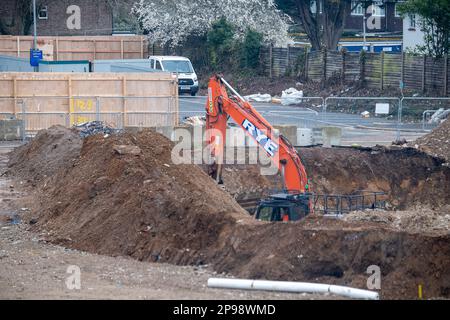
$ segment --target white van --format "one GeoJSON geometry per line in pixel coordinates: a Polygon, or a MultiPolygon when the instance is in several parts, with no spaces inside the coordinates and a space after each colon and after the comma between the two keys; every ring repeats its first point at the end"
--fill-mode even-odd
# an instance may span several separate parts
{"type": "Polygon", "coordinates": [[[179,92],[182,93],[190,93],[193,97],[198,93],[199,87],[198,79],[193,67],[189,59],[184,57],[172,56],[150,56],[150,65],[152,69],[161,70],[167,72],[171,72],[177,74],[178,78],[179,92]]]}

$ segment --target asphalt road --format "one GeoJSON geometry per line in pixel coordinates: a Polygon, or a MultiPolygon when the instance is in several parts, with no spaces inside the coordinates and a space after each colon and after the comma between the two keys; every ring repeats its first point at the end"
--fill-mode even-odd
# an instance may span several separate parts
{"type": "MultiPolygon", "coordinates": [[[[360,115],[328,112],[324,113],[315,111],[311,109],[299,106],[283,106],[278,104],[264,103],[251,103],[272,125],[295,125],[299,128],[312,128],[328,126],[334,126],[342,128],[343,132],[342,141],[343,145],[350,145],[355,143],[367,146],[371,146],[377,144],[388,145],[397,138],[397,129],[398,125],[396,119],[389,119],[376,117],[362,118],[360,115]]],[[[203,116],[205,112],[206,97],[202,96],[193,97],[185,96],[180,96],[180,122],[183,122],[186,117],[195,116],[203,116]]],[[[400,131],[400,137],[412,141],[427,133],[422,131],[422,123],[404,123],[399,127],[400,131]]]]}

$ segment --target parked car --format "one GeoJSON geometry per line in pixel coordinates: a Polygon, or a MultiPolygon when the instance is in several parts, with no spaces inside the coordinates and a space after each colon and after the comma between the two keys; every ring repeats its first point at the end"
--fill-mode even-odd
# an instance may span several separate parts
{"type": "Polygon", "coordinates": [[[192,64],[189,59],[185,57],[173,56],[150,56],[150,66],[154,69],[177,74],[178,78],[179,93],[190,93],[193,97],[198,93],[199,87],[198,79],[192,64]]]}

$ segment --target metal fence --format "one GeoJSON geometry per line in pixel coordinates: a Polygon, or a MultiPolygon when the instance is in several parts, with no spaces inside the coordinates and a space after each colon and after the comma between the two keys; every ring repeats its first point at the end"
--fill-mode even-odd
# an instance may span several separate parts
{"type": "MultiPolygon", "coordinates": [[[[450,109],[449,98],[439,98],[415,97],[402,99],[397,97],[304,97],[297,105],[285,106],[273,103],[262,103],[252,102],[253,106],[273,125],[289,125],[296,126],[300,130],[304,128],[312,129],[315,143],[322,144],[322,128],[327,127],[339,127],[342,133],[341,145],[350,145],[357,144],[365,146],[373,146],[377,144],[387,145],[397,140],[403,140],[412,141],[428,132],[438,124],[436,123],[428,123],[428,119],[436,113],[428,110],[450,109]],[[423,119],[425,115],[425,124],[423,119]]],[[[180,96],[180,123],[188,117],[196,115],[205,116],[205,110],[206,97],[194,97],[180,96]]]]}
{"type": "Polygon", "coordinates": [[[178,124],[178,102],[175,97],[170,96],[138,97],[132,97],[76,96],[69,97],[47,96],[45,97],[10,98],[0,98],[0,119],[17,119],[23,121],[24,134],[31,136],[35,134],[40,130],[48,128],[54,125],[60,125],[68,127],[91,121],[101,121],[111,127],[119,129],[127,127],[156,127],[173,126],[178,124]]]}
{"type": "Polygon", "coordinates": [[[422,123],[422,130],[429,131],[438,126],[441,120],[450,114],[450,97],[405,97],[401,99],[401,121],[402,128],[408,130],[411,123],[415,123],[420,119],[422,123]]]}
{"type": "MultiPolygon", "coordinates": [[[[315,142],[320,145],[323,127],[339,127],[342,132],[342,145],[360,144],[366,146],[372,146],[376,144],[389,144],[393,141],[404,139],[411,141],[425,134],[438,125],[440,117],[436,117],[436,111],[445,117],[445,112],[450,113],[450,98],[414,97],[397,98],[393,97],[303,97],[298,104],[289,106],[272,103],[252,103],[259,112],[274,126],[297,126],[297,133],[293,132],[289,139],[295,144],[306,129],[311,129],[315,142]]],[[[23,120],[23,132],[30,136],[42,129],[55,125],[62,125],[68,127],[93,120],[102,121],[113,128],[136,127],[155,127],[174,126],[192,116],[205,116],[206,97],[193,97],[189,96],[171,97],[103,97],[99,96],[59,97],[0,98],[0,119],[16,119],[23,120]]]]}

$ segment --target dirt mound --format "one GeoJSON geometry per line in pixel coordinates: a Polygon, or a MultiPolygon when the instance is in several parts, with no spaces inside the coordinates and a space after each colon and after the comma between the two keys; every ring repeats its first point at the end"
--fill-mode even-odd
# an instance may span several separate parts
{"type": "Polygon", "coordinates": [[[15,149],[10,155],[10,159],[8,165],[10,174],[12,174],[16,177],[20,177],[34,183],[47,177],[54,175],[56,171],[67,166],[68,162],[73,161],[79,154],[82,144],[82,140],[75,130],[69,130],[62,126],[53,126],[47,130],[43,130],[39,131],[35,138],[27,144],[15,149]]]}
{"type": "Polygon", "coordinates": [[[139,260],[168,261],[176,263],[201,263],[205,254],[217,246],[217,238],[224,228],[234,223],[234,216],[243,219],[248,218],[246,214],[230,196],[219,188],[199,167],[192,165],[173,165],[171,159],[172,143],[161,135],[150,131],[145,131],[135,136],[127,133],[106,138],[100,135],[87,138],[83,145],[80,156],[70,167],[59,170],[53,180],[42,189],[37,228],[50,231],[52,240],[75,248],[103,254],[131,256],[139,260]]]}
{"type": "MultiPolygon", "coordinates": [[[[135,135],[126,133],[105,138],[101,135],[87,138],[84,142],[80,154],[55,171],[54,177],[41,184],[36,197],[39,202],[29,215],[37,220],[31,229],[47,234],[48,240],[69,247],[111,256],[130,256],[138,260],[166,262],[177,264],[211,264],[215,270],[241,277],[287,280],[326,282],[365,288],[367,279],[366,268],[371,265],[379,265],[382,272],[382,298],[415,298],[418,284],[424,284],[427,297],[450,296],[450,234],[434,233],[413,234],[373,222],[345,222],[314,217],[295,223],[263,223],[252,220],[227,193],[223,191],[196,165],[173,165],[171,161],[172,143],[161,135],[150,131],[145,131],[135,135]]],[[[368,170],[367,161],[369,155],[355,156],[359,151],[352,150],[351,154],[338,150],[335,158],[322,149],[303,153],[308,166],[314,164],[320,154],[325,168],[319,166],[316,175],[325,175],[331,189],[333,183],[350,183],[358,178],[350,176],[368,171],[361,179],[365,184],[371,180],[364,180],[381,173],[383,178],[396,173],[394,167],[387,172],[368,170]],[[344,176],[340,170],[360,169],[344,176]]],[[[407,154],[392,155],[387,165],[406,165],[407,154]]],[[[434,164],[430,157],[420,160],[419,152],[413,150],[412,160],[422,166],[434,164]]],[[[427,174],[433,178],[449,178],[440,171],[432,169],[427,174]]],[[[390,182],[402,184],[402,179],[395,175],[390,182]]],[[[422,177],[426,172],[411,170],[414,175],[422,177]]],[[[387,161],[381,151],[376,161],[387,161]]],[[[421,185],[419,178],[410,185],[421,185]]]]}
{"type": "Polygon", "coordinates": [[[368,221],[383,224],[401,231],[407,231],[411,233],[423,233],[450,234],[450,206],[448,205],[438,210],[432,210],[429,208],[418,207],[410,209],[406,211],[394,211],[396,212],[377,210],[376,211],[368,210],[361,212],[352,212],[344,216],[342,220],[349,222],[355,222],[368,221]]]}
{"type": "Polygon", "coordinates": [[[418,139],[414,142],[410,144],[412,147],[416,147],[421,150],[436,157],[439,157],[446,160],[448,162],[450,162],[450,120],[445,120],[444,122],[430,133],[418,139]]]}

